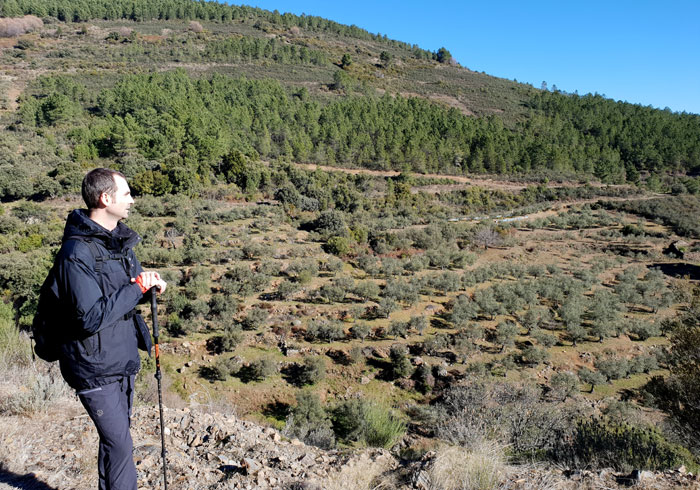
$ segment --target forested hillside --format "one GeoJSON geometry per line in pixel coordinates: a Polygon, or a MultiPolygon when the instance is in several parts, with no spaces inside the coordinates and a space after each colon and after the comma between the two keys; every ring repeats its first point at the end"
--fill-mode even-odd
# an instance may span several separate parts
{"type": "MultiPolygon", "coordinates": [[[[677,185],[694,192],[699,188],[693,176],[700,166],[700,117],[610,101],[598,95],[581,96],[542,90],[477,73],[454,64],[446,48],[433,52],[316,17],[274,13],[255,8],[192,1],[38,2],[9,0],[0,7],[4,16],[34,15],[45,20],[46,26],[8,44],[2,55],[6,93],[19,94],[17,111],[5,115],[10,131],[3,134],[4,147],[43,147],[48,154],[33,165],[0,167],[0,188],[3,199],[50,196],[75,189],[70,169],[101,164],[115,165],[134,178],[156,182],[140,184],[139,191],[158,194],[197,189],[230,179],[230,160],[239,153],[252,162],[277,159],[342,166],[450,174],[476,174],[578,176],[608,183],[649,182],[657,189],[677,185]],[[20,184],[9,190],[2,184],[10,181],[20,184]]],[[[4,150],[2,158],[10,164],[21,155],[4,150]]],[[[5,108],[17,107],[6,95],[5,108]]]]}

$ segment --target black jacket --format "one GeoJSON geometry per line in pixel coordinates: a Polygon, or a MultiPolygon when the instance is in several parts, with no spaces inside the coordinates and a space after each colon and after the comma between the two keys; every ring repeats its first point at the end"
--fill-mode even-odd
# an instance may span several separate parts
{"type": "Polygon", "coordinates": [[[132,249],[141,239],[137,234],[121,222],[111,232],[90,219],[85,210],[75,210],[68,217],[61,247],[56,258],[56,275],[59,297],[62,307],[61,318],[66,341],[62,346],[59,362],[62,374],[67,383],[76,390],[84,390],[113,382],[124,376],[136,374],[140,367],[138,346],[150,352],[151,338],[143,319],[132,311],[143,297],[139,286],[130,281],[143,271],[132,249]],[[96,250],[102,258],[101,273],[96,272],[96,250]]]}

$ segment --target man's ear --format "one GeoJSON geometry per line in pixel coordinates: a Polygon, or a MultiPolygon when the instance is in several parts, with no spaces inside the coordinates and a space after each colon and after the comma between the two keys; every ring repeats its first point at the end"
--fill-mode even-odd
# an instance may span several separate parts
{"type": "Polygon", "coordinates": [[[112,197],[108,192],[104,192],[100,195],[100,199],[99,201],[100,207],[105,207],[109,206],[112,202],[112,197]]]}

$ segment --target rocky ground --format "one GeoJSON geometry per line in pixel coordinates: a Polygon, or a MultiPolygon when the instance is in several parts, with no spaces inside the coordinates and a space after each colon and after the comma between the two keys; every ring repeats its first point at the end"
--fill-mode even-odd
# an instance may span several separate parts
{"type": "MultiPolygon", "coordinates": [[[[263,427],[233,416],[193,409],[165,409],[169,488],[186,490],[253,489],[387,489],[410,488],[428,490],[443,488],[431,482],[431,469],[436,455],[429,451],[421,461],[403,464],[388,451],[377,449],[350,451],[325,451],[285,437],[275,429],[263,427]]],[[[54,405],[49,413],[37,414],[31,417],[0,416],[0,489],[83,489],[96,487],[96,466],[97,436],[91,423],[76,400],[67,400],[59,405],[54,405]]],[[[500,489],[604,489],[630,487],[650,489],[700,488],[700,479],[682,469],[662,473],[643,472],[631,475],[619,475],[610,471],[594,472],[569,472],[532,466],[511,466],[502,474],[500,489]]],[[[136,407],[132,430],[140,489],[162,489],[159,423],[157,407],[136,407]]]]}

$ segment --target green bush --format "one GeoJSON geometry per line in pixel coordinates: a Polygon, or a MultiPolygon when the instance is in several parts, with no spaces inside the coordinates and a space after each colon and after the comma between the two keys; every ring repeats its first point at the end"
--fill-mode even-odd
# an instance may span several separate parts
{"type": "Polygon", "coordinates": [[[393,378],[395,379],[407,377],[411,375],[413,371],[412,366],[407,356],[407,350],[404,345],[396,344],[391,347],[390,351],[391,373],[393,378]]]}
{"type": "Polygon", "coordinates": [[[258,307],[254,307],[249,310],[245,318],[241,322],[243,329],[248,330],[256,330],[265,324],[264,323],[268,320],[269,313],[267,310],[258,307]]]}
{"type": "Polygon", "coordinates": [[[304,358],[303,364],[299,378],[299,382],[303,385],[311,385],[324,379],[326,375],[326,365],[324,359],[319,356],[310,356],[304,358]]]}
{"type": "Polygon", "coordinates": [[[297,404],[293,409],[286,422],[284,433],[289,436],[296,437],[308,444],[327,449],[332,449],[335,445],[335,437],[331,425],[331,421],[327,413],[322,406],[319,397],[314,393],[307,391],[302,391],[296,395],[297,404]]]}
{"type": "Polygon", "coordinates": [[[248,377],[252,380],[257,381],[261,381],[277,373],[277,363],[271,359],[261,358],[250,363],[248,370],[248,377]]]}
{"type": "Polygon", "coordinates": [[[372,330],[370,325],[366,323],[358,323],[350,328],[350,332],[353,338],[360,339],[364,341],[366,337],[370,335],[372,330]]]}
{"type": "Polygon", "coordinates": [[[374,447],[391,448],[398,442],[405,432],[406,428],[405,423],[391,410],[363,399],[356,398],[341,402],[330,411],[334,432],[339,439],[347,443],[359,442],[367,446],[374,447]]]}
{"type": "Polygon", "coordinates": [[[228,377],[237,375],[240,372],[241,366],[239,359],[234,356],[224,356],[226,355],[218,357],[212,366],[212,373],[216,380],[225,381],[228,377]]]}
{"type": "Polygon", "coordinates": [[[316,341],[331,342],[345,338],[345,334],[342,325],[336,322],[317,321],[309,324],[306,333],[306,340],[310,342],[316,341]]]}
{"type": "Polygon", "coordinates": [[[238,306],[238,302],[234,297],[221,294],[214,294],[209,301],[209,314],[213,317],[229,317],[236,313],[238,306]]]}
{"type": "Polygon", "coordinates": [[[636,468],[659,471],[685,465],[694,472],[697,466],[689,450],[668,441],[654,428],[637,427],[624,423],[615,423],[602,418],[595,418],[589,421],[579,421],[572,436],[561,439],[552,452],[552,458],[576,468],[606,468],[611,467],[619,471],[629,471],[636,468]]]}
{"type": "Polygon", "coordinates": [[[233,352],[243,339],[243,335],[239,326],[235,324],[232,325],[227,325],[224,330],[224,333],[218,338],[219,346],[218,344],[219,349],[223,352],[233,352]]]}
{"type": "Polygon", "coordinates": [[[373,404],[369,404],[364,412],[364,422],[366,426],[362,440],[368,446],[390,449],[402,438],[406,430],[406,425],[394,412],[379,405],[373,404]]]}
{"type": "Polygon", "coordinates": [[[44,236],[41,234],[32,234],[22,238],[18,241],[17,245],[17,249],[21,252],[26,253],[35,250],[39,249],[43,246],[44,236]]]}
{"type": "Polygon", "coordinates": [[[349,241],[347,238],[340,236],[331,236],[324,245],[323,248],[325,252],[331,254],[339,256],[344,256],[349,254],[351,249],[349,241]]]}

